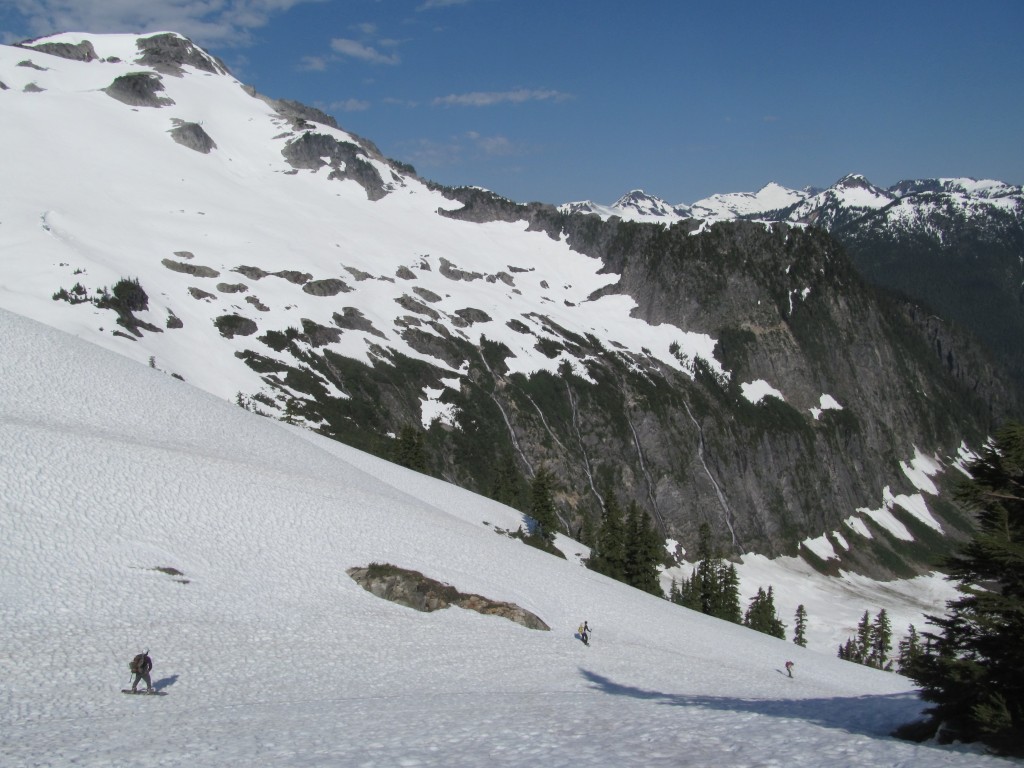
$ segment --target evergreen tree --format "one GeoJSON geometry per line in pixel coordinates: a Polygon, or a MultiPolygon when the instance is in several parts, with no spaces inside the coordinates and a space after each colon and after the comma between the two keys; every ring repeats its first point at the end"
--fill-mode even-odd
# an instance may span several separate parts
{"type": "Polygon", "coordinates": [[[800,604],[796,609],[795,618],[795,625],[793,642],[802,647],[807,647],[806,633],[807,615],[804,605],[800,604]]]}
{"type": "Polygon", "coordinates": [[[963,508],[977,515],[978,529],[969,542],[945,563],[962,596],[948,603],[945,617],[927,617],[939,633],[923,633],[933,645],[912,667],[911,677],[922,686],[922,697],[934,705],[928,710],[935,725],[943,724],[942,739],[969,741],[983,740],[1001,751],[1024,755],[1024,614],[1024,424],[1014,423],[1001,428],[968,468],[970,477],[956,490],[955,498],[963,508]]]}
{"type": "Polygon", "coordinates": [[[698,552],[699,562],[697,566],[694,587],[698,591],[700,609],[703,614],[712,615],[718,601],[721,587],[720,579],[721,563],[713,544],[710,527],[707,523],[702,523],[699,529],[699,537],[698,552]]]}
{"type": "Polygon", "coordinates": [[[752,629],[777,637],[781,639],[785,637],[785,626],[778,618],[774,604],[773,590],[771,585],[767,592],[760,586],[756,595],[752,598],[743,619],[743,624],[752,629]]]}
{"type": "Polygon", "coordinates": [[[912,675],[915,665],[918,661],[923,651],[918,633],[914,625],[910,624],[908,628],[908,633],[898,644],[898,653],[897,662],[899,670],[902,674],[908,675],[912,675]]]}
{"type": "Polygon", "coordinates": [[[422,432],[409,425],[404,425],[401,429],[396,442],[393,448],[392,461],[397,464],[422,473],[427,473],[427,465],[422,432]]]}
{"type": "Polygon", "coordinates": [[[886,668],[892,646],[892,636],[891,623],[884,607],[878,613],[872,627],[871,640],[872,644],[868,659],[868,665],[880,669],[886,668]]]}
{"type": "Polygon", "coordinates": [[[554,478],[546,468],[540,468],[530,485],[530,501],[529,514],[535,523],[534,534],[550,542],[554,540],[558,525],[557,515],[553,495],[554,478]]]}
{"type": "Polygon", "coordinates": [[[524,488],[522,478],[516,466],[515,461],[511,454],[506,452],[498,461],[495,470],[489,495],[492,499],[517,509],[523,509],[524,488]]]}
{"type": "Polygon", "coordinates": [[[739,580],[735,565],[722,563],[719,568],[718,582],[720,587],[717,598],[713,602],[713,610],[712,615],[718,618],[738,624],[743,620],[740,605],[739,580]]]}
{"type": "Polygon", "coordinates": [[[624,565],[626,583],[647,593],[664,596],[660,584],[660,574],[658,566],[663,556],[663,543],[648,514],[635,501],[631,501],[627,509],[626,528],[625,560],[624,565]]]}
{"type": "Polygon", "coordinates": [[[617,580],[625,580],[626,542],[626,529],[614,490],[608,489],[605,494],[605,504],[601,527],[598,532],[596,545],[592,552],[588,565],[591,569],[617,580]]]}
{"type": "Polygon", "coordinates": [[[851,660],[861,664],[867,663],[873,644],[873,627],[868,610],[866,610],[858,625],[857,635],[854,644],[854,654],[851,660]]]}

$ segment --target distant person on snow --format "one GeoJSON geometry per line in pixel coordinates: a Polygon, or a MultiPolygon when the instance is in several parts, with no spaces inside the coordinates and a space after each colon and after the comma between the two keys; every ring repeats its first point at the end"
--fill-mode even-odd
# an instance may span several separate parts
{"type": "Polygon", "coordinates": [[[591,631],[586,620],[585,620],[581,626],[580,626],[578,631],[582,641],[585,645],[589,645],[589,635],[591,631]]]}
{"type": "Polygon", "coordinates": [[[142,653],[136,655],[129,664],[130,670],[134,677],[131,688],[133,693],[137,692],[137,687],[140,681],[145,681],[147,693],[153,691],[150,674],[153,664],[147,650],[142,653]]]}
{"type": "Polygon", "coordinates": [[[785,661],[785,667],[788,675],[791,679],[793,677],[792,670],[795,664],[791,661],[785,661]]]}

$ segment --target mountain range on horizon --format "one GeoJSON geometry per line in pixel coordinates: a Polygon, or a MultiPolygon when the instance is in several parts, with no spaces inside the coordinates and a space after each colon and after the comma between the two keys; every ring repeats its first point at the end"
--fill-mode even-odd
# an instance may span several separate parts
{"type": "Polygon", "coordinates": [[[231,76],[220,62],[178,34],[145,36],[65,34],[0,48],[0,141],[8,150],[0,234],[0,306],[82,337],[256,412],[287,420],[386,458],[408,427],[422,440],[425,471],[523,510],[530,481],[543,469],[555,475],[562,527],[582,539],[592,535],[613,499],[641,506],[665,537],[692,551],[700,523],[708,523],[728,555],[797,556],[828,574],[853,571],[889,578],[926,572],[971,526],[943,494],[965,456],[1024,401],[1014,365],[1022,201],[1019,188],[996,182],[928,179],[881,190],[854,175],[821,192],[768,185],[757,193],[713,196],[685,210],[633,192],[612,206],[520,204],[478,188],[435,185],[312,107],[260,95],[231,76]],[[988,341],[968,321],[997,319],[988,341]]]}
{"type": "Polygon", "coordinates": [[[798,191],[770,181],[755,192],[736,192],[715,194],[692,203],[671,204],[640,189],[631,190],[612,203],[605,205],[590,201],[568,202],[558,207],[566,213],[591,213],[605,218],[616,216],[630,221],[665,223],[689,219],[714,222],[744,219],[820,226],[821,210],[830,207],[840,207],[865,213],[910,200],[919,195],[947,194],[961,202],[964,207],[986,205],[1011,211],[1019,205],[1024,188],[997,180],[965,177],[903,180],[887,188],[877,187],[861,174],[849,173],[827,188],[805,187],[798,191]]]}

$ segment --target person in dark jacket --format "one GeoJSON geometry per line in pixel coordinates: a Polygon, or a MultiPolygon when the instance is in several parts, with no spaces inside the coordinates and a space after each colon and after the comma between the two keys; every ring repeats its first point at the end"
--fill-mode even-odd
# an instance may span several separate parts
{"type": "Polygon", "coordinates": [[[146,682],[146,692],[153,692],[150,674],[153,665],[152,660],[148,654],[147,650],[135,656],[129,665],[134,677],[131,688],[133,693],[137,692],[137,687],[140,681],[146,682]]]}

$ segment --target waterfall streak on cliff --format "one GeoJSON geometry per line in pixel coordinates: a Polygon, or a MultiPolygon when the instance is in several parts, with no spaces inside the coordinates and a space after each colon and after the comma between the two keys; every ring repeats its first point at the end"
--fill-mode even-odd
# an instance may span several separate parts
{"type": "Polygon", "coordinates": [[[572,421],[583,460],[583,468],[588,480],[589,485],[603,512],[605,508],[603,498],[597,490],[594,483],[590,461],[582,437],[579,427],[578,418],[578,408],[570,387],[568,381],[566,381],[567,396],[571,407],[572,415],[572,421]]]}
{"type": "MultiPolygon", "coordinates": [[[[513,446],[526,467],[531,477],[534,477],[536,473],[522,450],[520,446],[509,418],[500,402],[492,391],[489,395],[501,414],[508,430],[513,446]]],[[[490,374],[493,381],[497,384],[498,378],[488,364],[484,355],[480,351],[480,357],[485,367],[490,374]]]]}
{"type": "Polygon", "coordinates": [[[654,493],[654,484],[646,465],[640,443],[634,426],[627,412],[626,418],[631,430],[638,457],[640,468],[646,482],[648,490],[648,496],[650,500],[654,517],[656,522],[663,532],[666,530],[654,493]]]}
{"type": "Polygon", "coordinates": [[[738,549],[738,543],[732,523],[731,518],[731,513],[728,504],[720,487],[707,465],[704,459],[704,434],[702,428],[693,415],[687,403],[684,402],[684,406],[689,417],[697,428],[699,437],[698,448],[698,455],[705,472],[712,484],[715,490],[724,513],[723,517],[730,533],[731,541],[734,551],[738,549]]]}

